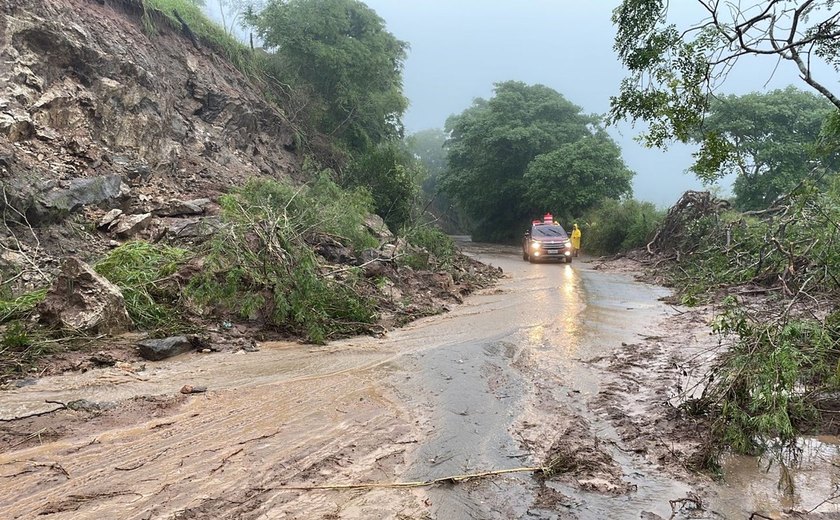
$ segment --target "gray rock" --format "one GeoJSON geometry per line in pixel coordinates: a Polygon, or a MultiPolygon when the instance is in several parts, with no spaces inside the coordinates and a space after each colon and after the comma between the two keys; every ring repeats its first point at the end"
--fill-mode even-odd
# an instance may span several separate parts
{"type": "Polygon", "coordinates": [[[152,211],[154,215],[161,216],[174,217],[178,216],[203,214],[206,210],[207,206],[211,203],[210,199],[203,198],[184,201],[174,199],[170,201],[165,205],[152,211]]]}
{"type": "Polygon", "coordinates": [[[185,336],[176,336],[162,339],[150,339],[142,341],[138,343],[139,354],[145,359],[153,361],[158,361],[193,350],[194,346],[192,342],[185,336]]]}
{"type": "Polygon", "coordinates": [[[126,310],[123,296],[116,286],[95,272],[91,267],[75,257],[70,257],[63,263],[61,271],[43,301],[38,307],[41,322],[50,326],[93,333],[108,334],[117,334],[129,330],[133,324],[126,310]]]}
{"type": "Polygon", "coordinates": [[[97,223],[97,227],[101,229],[104,228],[110,228],[114,223],[123,213],[122,209],[114,208],[106,213],[97,223]]]}
{"type": "Polygon", "coordinates": [[[33,136],[35,129],[34,125],[28,113],[21,111],[8,111],[0,113],[0,135],[6,136],[10,142],[14,142],[26,140],[33,136]]]}
{"type": "Polygon", "coordinates": [[[128,238],[135,235],[148,227],[151,223],[154,216],[150,213],[142,213],[144,214],[126,215],[121,216],[113,227],[113,232],[123,238],[128,238]]]}
{"type": "Polygon", "coordinates": [[[50,187],[44,192],[37,195],[31,213],[34,217],[37,225],[58,221],[87,205],[105,205],[113,207],[117,201],[126,195],[127,188],[122,182],[121,178],[116,175],[108,175],[89,178],[79,178],[71,180],[67,188],[50,187]]]}
{"type": "Polygon", "coordinates": [[[209,238],[219,231],[223,226],[220,220],[216,217],[206,217],[204,218],[180,219],[173,219],[173,221],[168,223],[168,238],[171,240],[185,239],[190,240],[199,240],[209,238]]]}
{"type": "Polygon", "coordinates": [[[364,219],[364,226],[377,238],[382,242],[385,242],[393,239],[394,235],[379,215],[371,214],[364,219]]]}

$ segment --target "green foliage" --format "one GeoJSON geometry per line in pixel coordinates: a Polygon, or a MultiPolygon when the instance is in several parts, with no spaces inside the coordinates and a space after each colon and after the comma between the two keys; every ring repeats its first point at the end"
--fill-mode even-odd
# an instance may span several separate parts
{"type": "Polygon", "coordinates": [[[371,9],[359,0],[270,0],[259,13],[251,12],[247,17],[268,47],[274,48],[274,55],[292,82],[308,85],[323,104],[323,111],[316,115],[316,128],[325,133],[339,137],[353,150],[362,151],[373,145],[401,136],[402,130],[400,119],[407,106],[407,101],[402,92],[402,69],[408,44],[397,39],[385,29],[384,21],[371,9]]]}
{"type": "Polygon", "coordinates": [[[837,225],[840,220],[840,198],[833,188],[822,192],[807,181],[777,206],[757,216],[728,211],[700,216],[689,211],[680,225],[675,224],[676,215],[670,211],[660,231],[671,230],[665,241],[673,245],[671,252],[676,259],[671,278],[683,303],[694,304],[711,301],[720,293],[744,285],[751,291],[757,287],[766,289],[771,299],[779,298],[779,309],[769,312],[741,305],[734,296],[725,297],[714,327],[726,349],[706,375],[707,384],[702,397],[686,404],[686,411],[707,415],[711,425],[711,463],[721,453],[728,449],[751,454],[791,445],[796,436],[819,423],[817,400],[820,395],[832,395],[840,390],[840,337],[836,310],[823,319],[805,304],[836,295],[840,282],[835,274],[840,263],[839,235],[837,225]]]}
{"type": "Polygon", "coordinates": [[[411,135],[405,138],[405,145],[408,151],[416,157],[425,170],[425,174],[421,187],[424,201],[423,206],[429,214],[433,215],[436,220],[437,225],[447,232],[454,234],[463,234],[468,227],[463,214],[455,208],[452,199],[441,189],[441,178],[447,168],[447,162],[446,133],[441,129],[428,129],[411,135]]]}
{"type": "Polygon", "coordinates": [[[530,206],[540,213],[552,211],[566,223],[575,215],[581,214],[604,198],[616,199],[631,192],[631,181],[633,174],[624,164],[619,147],[601,130],[597,134],[584,137],[573,143],[564,144],[554,151],[537,156],[529,165],[523,178],[527,186],[526,198],[530,206]]]}
{"type": "Polygon", "coordinates": [[[405,229],[402,234],[409,244],[425,249],[434,256],[437,262],[436,268],[443,268],[451,266],[456,253],[454,241],[447,235],[440,230],[430,225],[420,225],[409,229],[405,229]]]}
{"type": "Polygon", "coordinates": [[[838,388],[836,369],[840,353],[837,338],[819,321],[812,319],[787,319],[779,323],[752,315],[740,307],[734,298],[729,297],[723,301],[724,311],[715,319],[714,330],[724,338],[734,337],[732,344],[715,369],[716,376],[705,391],[703,399],[708,410],[713,416],[712,432],[718,445],[730,448],[739,453],[758,454],[769,448],[783,447],[792,443],[803,425],[812,423],[818,414],[811,400],[815,392],[838,388]]]}
{"type": "Polygon", "coordinates": [[[792,189],[816,168],[836,169],[840,163],[837,153],[819,153],[818,141],[825,119],[836,110],[823,98],[791,87],[766,93],[753,93],[742,96],[726,96],[714,99],[703,123],[704,135],[695,139],[702,146],[692,170],[702,179],[711,182],[725,175],[735,174],[734,190],[738,207],[747,210],[763,209],[792,189]]]}
{"type": "Polygon", "coordinates": [[[200,274],[192,279],[187,293],[192,301],[205,311],[224,316],[234,315],[242,319],[263,321],[285,332],[305,336],[309,341],[320,343],[332,337],[365,332],[376,317],[373,303],[354,291],[354,284],[359,280],[352,271],[339,278],[323,272],[307,239],[332,228],[336,224],[325,219],[325,215],[341,214],[350,222],[361,222],[367,198],[361,192],[342,195],[322,177],[314,187],[297,187],[268,180],[255,180],[221,199],[226,228],[212,242],[200,274]]]}
{"type": "Polygon", "coordinates": [[[9,350],[15,352],[20,352],[31,346],[33,342],[24,324],[19,321],[15,321],[8,324],[3,332],[2,343],[4,350],[9,350]]]}
{"type": "Polygon", "coordinates": [[[345,187],[367,189],[372,195],[374,203],[374,211],[383,218],[389,228],[396,230],[410,223],[417,205],[422,169],[408,151],[395,142],[388,142],[376,146],[359,155],[348,165],[342,176],[342,183],[345,187]]]}
{"type": "MultiPolygon", "coordinates": [[[[814,78],[809,69],[819,58],[836,67],[840,56],[835,33],[838,28],[835,0],[810,1],[806,9],[796,3],[763,1],[749,6],[721,3],[696,2],[703,18],[693,23],[677,26],[669,16],[669,4],[663,0],[623,0],[612,16],[617,29],[614,46],[620,60],[630,73],[621,83],[619,94],[611,99],[610,121],[614,123],[621,120],[642,121],[649,127],[642,138],[650,146],[663,147],[673,140],[686,141],[698,138],[698,131],[713,138],[718,132],[703,132],[705,116],[711,100],[743,55],[771,55],[794,66],[802,79],[839,109],[840,100],[814,78]]],[[[706,175],[716,171],[718,164],[727,162],[727,150],[719,146],[725,141],[713,140],[706,143],[697,166],[699,172],[706,175]]]]}
{"type": "Polygon", "coordinates": [[[204,0],[143,0],[144,18],[147,29],[152,32],[156,29],[151,13],[155,11],[162,13],[171,27],[180,32],[182,28],[181,23],[175,15],[175,11],[186,22],[190,29],[201,42],[209,46],[226,57],[241,71],[247,75],[255,76],[260,72],[249,48],[241,43],[205,15],[200,7],[204,5],[204,0]]]}
{"type": "Polygon", "coordinates": [[[653,235],[657,227],[661,223],[664,213],[656,209],[653,204],[630,199],[619,201],[611,199],[604,199],[598,206],[586,213],[583,221],[588,224],[581,229],[585,234],[583,245],[587,252],[603,255],[612,254],[645,246],[653,235]]]}
{"type": "Polygon", "coordinates": [[[9,299],[0,299],[0,324],[5,323],[11,320],[17,320],[24,319],[31,315],[37,305],[45,299],[47,289],[40,289],[9,299]]]}
{"type": "Polygon", "coordinates": [[[140,329],[158,331],[162,333],[186,330],[186,325],[182,319],[180,286],[173,280],[173,276],[188,259],[191,254],[186,250],[134,240],[114,249],[103,259],[94,265],[95,271],[119,287],[125,299],[127,310],[133,321],[140,329]]]}
{"type": "MultiPolygon", "coordinates": [[[[530,86],[520,82],[511,81],[496,84],[494,97],[489,100],[478,99],[460,115],[450,117],[446,124],[451,139],[447,142],[449,169],[441,177],[442,188],[476,224],[472,235],[479,240],[515,240],[520,237],[523,223],[546,208],[558,214],[564,207],[545,208],[550,204],[557,204],[562,197],[555,192],[552,200],[547,200],[548,193],[539,194],[540,188],[553,184],[543,176],[568,175],[568,179],[585,178],[592,172],[594,162],[618,167],[617,163],[603,160],[611,156],[614,146],[597,126],[597,119],[581,113],[581,109],[550,88],[540,85],[530,86]],[[562,149],[571,150],[578,141],[582,149],[573,162],[564,163],[573,171],[558,172],[551,170],[551,162],[559,162],[563,159],[557,154],[542,159],[526,179],[526,172],[537,157],[562,149]],[[608,146],[606,151],[594,151],[600,145],[608,146]],[[528,191],[533,184],[533,190],[529,197],[528,191]]],[[[584,198],[580,202],[582,210],[590,199],[584,198]]],[[[594,197],[593,201],[610,194],[603,193],[594,197]]]]}

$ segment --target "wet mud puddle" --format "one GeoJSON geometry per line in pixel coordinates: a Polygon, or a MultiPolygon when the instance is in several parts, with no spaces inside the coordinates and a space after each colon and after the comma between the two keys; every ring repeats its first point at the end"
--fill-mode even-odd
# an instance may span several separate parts
{"type": "MultiPolygon", "coordinates": [[[[432,518],[472,519],[497,518],[619,518],[625,509],[628,517],[637,518],[642,510],[668,516],[672,512],[667,498],[683,498],[691,488],[659,473],[649,462],[621,451],[619,440],[608,420],[592,410],[591,401],[600,394],[604,374],[589,365],[588,360],[608,355],[626,341],[635,341],[651,324],[667,315],[666,308],[657,300],[666,292],[630,281],[624,276],[593,272],[583,265],[531,265],[514,259],[510,255],[489,258],[511,275],[496,291],[475,297],[471,304],[480,309],[470,321],[449,317],[453,327],[470,327],[465,341],[437,343],[432,347],[410,355],[396,375],[402,398],[416,402],[429,418],[425,427],[426,441],[413,452],[404,479],[421,480],[497,469],[542,466],[566,443],[570,447],[597,450],[605,455],[606,471],[593,471],[589,479],[554,479],[543,483],[526,472],[463,485],[434,488],[425,492],[424,499],[432,518]]],[[[446,319],[429,328],[429,334],[440,335],[446,327],[446,319]]]]}

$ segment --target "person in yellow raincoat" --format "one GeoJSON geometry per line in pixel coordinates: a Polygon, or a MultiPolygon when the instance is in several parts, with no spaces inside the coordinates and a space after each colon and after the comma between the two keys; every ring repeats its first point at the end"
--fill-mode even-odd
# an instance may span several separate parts
{"type": "Polygon", "coordinates": [[[581,232],[577,224],[573,223],[573,229],[571,235],[572,252],[573,256],[577,257],[580,249],[581,241],[581,232]]]}

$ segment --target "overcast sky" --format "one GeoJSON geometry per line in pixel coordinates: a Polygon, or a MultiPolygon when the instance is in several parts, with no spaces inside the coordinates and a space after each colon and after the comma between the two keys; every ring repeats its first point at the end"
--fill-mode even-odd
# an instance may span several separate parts
{"type": "MultiPolygon", "coordinates": [[[[404,73],[404,91],[411,104],[403,120],[409,133],[430,128],[442,128],[448,115],[461,113],[475,97],[492,97],[493,83],[510,80],[544,84],[556,90],[589,113],[605,114],[609,108],[609,97],[617,93],[620,82],[625,75],[612,48],[615,31],[611,21],[611,13],[618,0],[363,0],[385,20],[388,30],[410,45],[404,73]]],[[[639,131],[626,124],[609,130],[621,147],[628,166],[637,173],[634,183],[634,196],[663,206],[670,205],[687,189],[701,188],[699,181],[685,171],[691,163],[692,146],[674,145],[666,152],[645,148],[634,140],[639,131]]],[[[775,61],[769,58],[741,62],[727,81],[724,92],[739,94],[783,87],[791,83],[803,88],[791,63],[782,63],[774,75],[775,61]]],[[[671,2],[671,12],[677,21],[697,21],[701,18],[696,2],[671,2]]]]}

